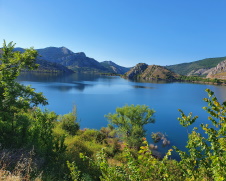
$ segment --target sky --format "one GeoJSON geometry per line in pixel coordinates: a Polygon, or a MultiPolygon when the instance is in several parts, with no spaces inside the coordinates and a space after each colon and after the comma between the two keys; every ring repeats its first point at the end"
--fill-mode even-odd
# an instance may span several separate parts
{"type": "Polygon", "coordinates": [[[226,56],[226,0],[0,0],[0,44],[4,40],[8,42],[12,41],[16,43],[16,47],[28,48],[33,47],[36,49],[48,47],[66,47],[74,52],[84,52],[87,56],[95,59],[100,62],[107,60],[112,61],[122,66],[129,67],[134,66],[138,63],[143,63],[159,65],[170,65],[195,61],[206,58],[226,56]]]}

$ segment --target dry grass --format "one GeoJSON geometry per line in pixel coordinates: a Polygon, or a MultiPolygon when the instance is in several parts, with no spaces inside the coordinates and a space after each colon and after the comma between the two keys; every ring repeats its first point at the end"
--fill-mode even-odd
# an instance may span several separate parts
{"type": "MultiPolygon", "coordinates": [[[[34,153],[33,151],[17,150],[2,150],[0,153],[0,181],[27,181],[31,180],[32,174],[33,176],[35,172],[36,174],[36,165],[33,160],[34,153]]],[[[39,181],[41,181],[41,173],[38,177],[37,175],[36,178],[32,178],[32,180],[39,181]]]]}

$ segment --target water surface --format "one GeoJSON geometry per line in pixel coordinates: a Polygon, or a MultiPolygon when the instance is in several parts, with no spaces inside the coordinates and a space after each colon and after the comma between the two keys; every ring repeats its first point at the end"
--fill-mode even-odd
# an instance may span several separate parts
{"type": "MultiPolygon", "coordinates": [[[[208,88],[215,92],[216,95],[220,102],[226,100],[226,86],[207,85],[187,83],[173,82],[169,83],[163,82],[148,83],[142,82],[135,82],[112,76],[104,76],[88,74],[38,74],[24,73],[18,79],[18,81],[26,85],[31,85],[38,92],[43,92],[48,100],[49,104],[47,107],[49,110],[54,111],[58,114],[64,114],[70,112],[75,104],[77,108],[78,118],[80,122],[81,128],[90,128],[99,129],[104,126],[107,126],[108,122],[104,115],[110,113],[114,113],[116,108],[132,104],[136,105],[138,104],[142,105],[145,104],[156,111],[155,115],[156,123],[152,124],[146,126],[147,132],[147,139],[151,142],[150,133],[160,131],[167,134],[171,144],[176,146],[184,150],[184,146],[186,145],[187,135],[186,129],[180,125],[177,119],[180,115],[177,109],[181,109],[187,114],[191,112],[199,117],[194,126],[197,126],[201,123],[210,123],[207,119],[207,113],[201,108],[207,104],[202,99],[208,96],[207,95],[204,89],[208,88]]],[[[162,148],[159,144],[159,150],[164,151],[170,147],[162,148]]],[[[192,128],[189,129],[191,132],[192,128]]]]}

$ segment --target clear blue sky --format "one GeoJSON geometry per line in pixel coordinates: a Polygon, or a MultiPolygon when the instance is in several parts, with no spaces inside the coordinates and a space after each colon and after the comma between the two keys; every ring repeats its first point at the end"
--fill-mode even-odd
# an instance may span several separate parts
{"type": "Polygon", "coordinates": [[[0,40],[13,41],[17,43],[16,47],[30,48],[28,47],[43,48],[51,46],[59,47],[64,46],[75,52],[85,52],[88,57],[94,58],[98,61],[110,60],[122,66],[133,66],[140,62],[144,62],[148,64],[165,65],[169,65],[199,60],[205,58],[226,56],[226,0],[0,0],[0,40]]]}

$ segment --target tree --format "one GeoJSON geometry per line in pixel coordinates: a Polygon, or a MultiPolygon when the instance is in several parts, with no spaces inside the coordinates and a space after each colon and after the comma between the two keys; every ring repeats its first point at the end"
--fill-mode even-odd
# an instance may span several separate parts
{"type": "Polygon", "coordinates": [[[46,98],[40,93],[36,93],[34,89],[29,86],[22,85],[15,81],[18,76],[23,69],[33,69],[39,67],[35,63],[37,55],[38,55],[37,51],[32,48],[26,50],[22,53],[17,51],[13,51],[15,45],[12,41],[7,45],[4,40],[3,47],[0,52],[0,130],[1,134],[0,138],[0,142],[4,147],[4,144],[13,145],[11,141],[15,142],[18,138],[17,132],[19,131],[19,127],[21,130],[24,125],[28,126],[22,122],[17,121],[21,118],[21,112],[32,108],[40,104],[44,105],[48,104],[46,98]]]}
{"type": "Polygon", "coordinates": [[[80,126],[78,122],[76,122],[77,120],[77,115],[76,106],[74,106],[72,112],[64,115],[63,116],[59,116],[59,123],[63,130],[67,131],[70,135],[74,136],[76,133],[80,128],[80,126]]]}
{"type": "Polygon", "coordinates": [[[143,126],[149,123],[154,123],[155,120],[152,117],[155,111],[149,108],[148,106],[144,105],[139,105],[135,106],[133,105],[129,106],[127,105],[121,108],[117,108],[115,114],[111,114],[111,113],[106,116],[112,125],[116,126],[117,128],[117,132],[119,137],[128,144],[129,147],[131,147],[139,149],[142,143],[142,138],[146,136],[146,131],[143,126]]]}
{"type": "MultiPolygon", "coordinates": [[[[198,128],[195,127],[189,135],[187,145],[188,153],[181,151],[175,147],[181,158],[180,164],[184,175],[187,179],[192,180],[225,180],[226,176],[226,101],[220,104],[212,91],[208,89],[205,90],[208,94],[209,98],[205,98],[204,101],[208,103],[208,106],[203,108],[205,110],[211,115],[208,118],[212,124],[202,124],[200,125],[205,134],[204,137],[201,133],[197,132],[198,128]]],[[[195,121],[197,117],[192,118],[190,113],[187,117],[180,109],[182,118],[178,120],[185,127],[189,126],[195,121]]]]}

